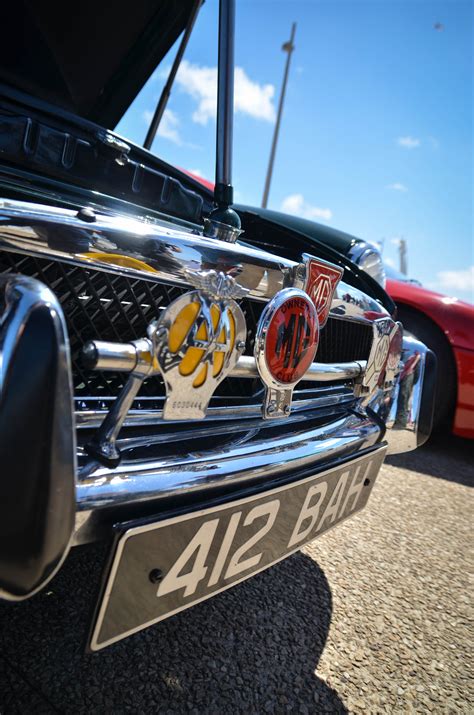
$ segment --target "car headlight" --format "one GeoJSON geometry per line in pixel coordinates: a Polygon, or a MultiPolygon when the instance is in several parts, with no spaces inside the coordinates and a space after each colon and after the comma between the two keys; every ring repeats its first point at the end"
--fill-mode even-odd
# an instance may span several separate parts
{"type": "Polygon", "coordinates": [[[360,241],[353,244],[349,250],[349,258],[381,285],[385,288],[386,283],[386,279],[384,267],[381,254],[377,247],[364,241],[360,241]]]}

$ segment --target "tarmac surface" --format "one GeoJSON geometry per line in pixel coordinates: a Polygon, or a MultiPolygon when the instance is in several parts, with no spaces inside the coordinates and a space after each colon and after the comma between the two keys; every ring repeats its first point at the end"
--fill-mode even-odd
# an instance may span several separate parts
{"type": "Polygon", "coordinates": [[[0,604],[0,713],[80,713],[84,712],[299,713],[412,713],[474,713],[472,658],[472,608],[468,576],[472,563],[474,445],[452,438],[434,442],[413,453],[387,459],[365,510],[288,559],[244,583],[97,654],[85,655],[84,642],[105,552],[103,545],[74,549],[60,573],[43,592],[23,604],[0,604]]]}

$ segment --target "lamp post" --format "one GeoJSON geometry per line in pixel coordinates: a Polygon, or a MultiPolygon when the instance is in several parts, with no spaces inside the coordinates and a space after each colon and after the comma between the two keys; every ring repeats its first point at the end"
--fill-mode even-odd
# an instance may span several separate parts
{"type": "Polygon", "coordinates": [[[406,275],[408,274],[407,257],[407,243],[405,239],[401,238],[399,242],[399,252],[400,268],[400,272],[406,275]]]}
{"type": "Polygon", "coordinates": [[[265,183],[264,191],[262,201],[262,208],[266,208],[268,200],[269,193],[278,138],[284,102],[292,52],[295,48],[294,44],[294,40],[296,29],[296,23],[292,23],[291,39],[283,44],[282,50],[287,53],[287,57],[282,88],[280,96],[276,122],[274,132],[269,161],[265,183]]]}
{"type": "Polygon", "coordinates": [[[405,238],[402,237],[391,240],[393,241],[390,242],[396,246],[398,250],[399,264],[399,270],[401,274],[408,275],[407,250],[407,242],[405,238]]]}

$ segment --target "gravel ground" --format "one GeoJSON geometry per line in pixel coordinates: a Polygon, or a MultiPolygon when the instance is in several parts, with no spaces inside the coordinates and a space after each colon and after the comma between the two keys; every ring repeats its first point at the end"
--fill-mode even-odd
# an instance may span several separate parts
{"type": "Polygon", "coordinates": [[[25,603],[0,605],[0,712],[42,713],[57,712],[233,712],[359,713],[404,712],[474,713],[474,695],[472,687],[469,586],[468,581],[472,511],[469,483],[474,471],[469,444],[451,440],[390,460],[382,470],[366,510],[277,566],[237,587],[93,656],[85,656],[82,648],[104,550],[98,546],[76,549],[48,590],[25,603]]]}

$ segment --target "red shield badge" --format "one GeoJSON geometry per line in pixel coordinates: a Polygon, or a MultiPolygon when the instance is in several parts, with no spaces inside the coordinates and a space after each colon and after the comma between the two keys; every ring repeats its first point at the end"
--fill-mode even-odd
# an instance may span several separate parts
{"type": "Polygon", "coordinates": [[[337,286],[343,274],[343,269],[333,264],[315,258],[308,254],[303,254],[303,259],[306,269],[306,279],[304,289],[312,299],[316,308],[320,327],[321,328],[326,324],[329,314],[333,297],[337,286]]]}

